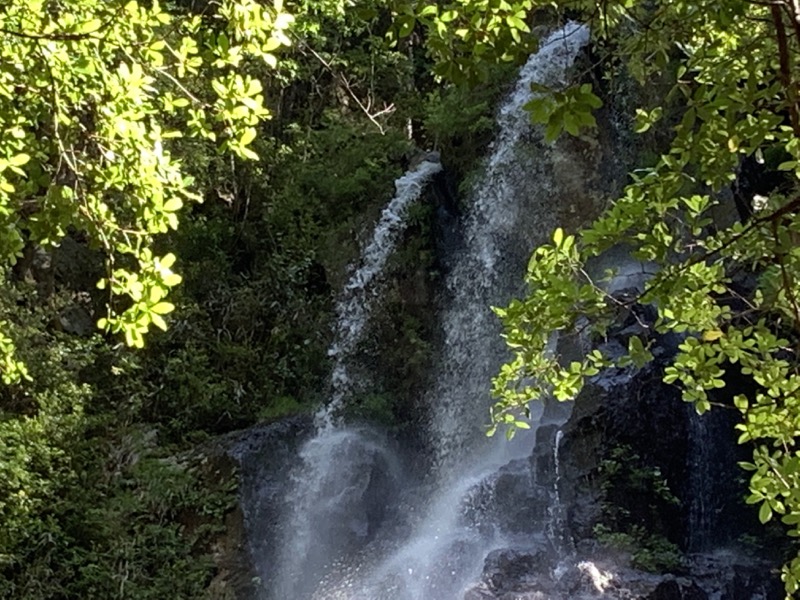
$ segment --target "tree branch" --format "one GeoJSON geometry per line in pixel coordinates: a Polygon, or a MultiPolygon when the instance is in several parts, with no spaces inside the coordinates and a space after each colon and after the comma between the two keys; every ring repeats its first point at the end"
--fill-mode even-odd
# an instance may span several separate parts
{"type": "Polygon", "coordinates": [[[781,271],[782,280],[784,292],[792,307],[795,329],[800,330],[800,307],[798,304],[793,285],[785,264],[785,252],[781,247],[780,239],[778,234],[777,221],[772,221],[772,230],[773,236],[776,246],[775,256],[781,271]]]}
{"type": "Polygon", "coordinates": [[[14,37],[36,41],[78,41],[90,38],[101,31],[109,27],[116,19],[123,7],[121,6],[104,22],[102,22],[98,28],[92,31],[83,33],[62,33],[36,34],[0,28],[0,34],[5,34],[14,37]]]}
{"type": "MultiPolygon", "coordinates": [[[[697,256],[679,266],[680,272],[702,262],[704,262],[716,256],[721,252],[746,237],[760,225],[767,223],[775,223],[784,216],[800,209],[800,197],[797,197],[772,213],[763,217],[753,219],[747,227],[717,248],[713,250],[697,256]]],[[[658,288],[665,280],[661,280],[652,285],[646,286],[642,292],[627,302],[628,306],[638,302],[645,296],[658,288]]],[[[797,316],[800,317],[800,311],[797,316]]]]}
{"type": "Polygon", "coordinates": [[[771,12],[776,31],[779,53],[781,83],[787,98],[791,124],[793,130],[796,137],[800,137],[800,117],[798,113],[796,97],[797,95],[792,81],[791,70],[791,60],[783,17],[780,5],[771,5],[771,12]]]}
{"type": "Polygon", "coordinates": [[[351,88],[347,79],[343,74],[337,73],[328,61],[302,40],[298,39],[299,44],[307,50],[336,78],[342,83],[346,91],[357,104],[361,110],[367,117],[379,130],[381,134],[385,133],[384,127],[377,121],[377,117],[394,112],[395,108],[394,104],[387,105],[381,110],[376,113],[370,113],[371,101],[368,101],[367,107],[351,88]]]}

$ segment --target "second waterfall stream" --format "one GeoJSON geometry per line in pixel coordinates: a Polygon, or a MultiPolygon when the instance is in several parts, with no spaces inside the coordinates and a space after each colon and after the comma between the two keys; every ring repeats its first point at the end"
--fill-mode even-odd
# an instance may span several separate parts
{"type": "MultiPolygon", "coordinates": [[[[442,305],[436,307],[442,342],[437,351],[435,382],[424,396],[431,417],[426,434],[433,452],[425,461],[405,461],[388,437],[367,427],[353,428],[339,423],[338,413],[352,392],[349,362],[367,327],[373,302],[380,292],[381,273],[405,225],[406,209],[422,195],[425,186],[441,168],[437,160],[424,161],[396,182],[396,196],[385,209],[337,305],[335,341],[329,353],[333,361],[330,400],[315,421],[316,433],[302,445],[285,492],[285,510],[271,544],[276,550],[273,564],[259,566],[264,599],[275,600],[462,600],[470,583],[479,580],[485,557],[491,550],[548,534],[546,524],[529,515],[518,527],[507,524],[494,504],[496,482],[507,471],[526,468],[534,443],[536,428],[509,443],[501,436],[486,438],[490,380],[505,357],[499,324],[490,307],[504,304],[520,288],[528,255],[536,245],[545,242],[567,213],[576,211],[570,184],[580,185],[580,167],[573,167],[557,148],[544,143],[522,106],[532,98],[531,83],[560,86],[589,36],[586,28],[570,22],[547,37],[520,72],[517,84],[498,111],[498,132],[480,178],[468,196],[468,207],[461,223],[462,242],[453,256],[448,256],[442,305]]],[[[543,486],[541,515],[548,514],[547,499],[553,485],[543,486]]]]}

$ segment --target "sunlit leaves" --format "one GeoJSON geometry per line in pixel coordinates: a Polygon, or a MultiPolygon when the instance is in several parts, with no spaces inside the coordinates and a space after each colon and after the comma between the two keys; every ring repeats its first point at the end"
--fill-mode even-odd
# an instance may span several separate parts
{"type": "Polygon", "coordinates": [[[592,111],[599,108],[603,105],[601,99],[593,93],[591,84],[585,84],[571,87],[564,91],[551,90],[539,84],[532,84],[532,90],[536,96],[523,107],[531,114],[532,122],[545,126],[545,139],[549,142],[554,141],[564,130],[571,135],[576,136],[586,129],[596,128],[596,120],[592,111]]]}
{"type": "MultiPolygon", "coordinates": [[[[768,4],[731,0],[716,8],[690,2],[661,3],[658,10],[633,2],[584,3],[588,20],[595,19],[594,35],[613,40],[612,77],[621,70],[645,86],[664,81],[673,87],[665,98],[644,94],[650,104],[631,108],[631,129],[672,138],[658,159],[633,172],[621,197],[590,226],[573,237],[558,230],[552,243],[535,250],[527,270],[528,295],[495,312],[505,321],[505,336],[514,358],[497,375],[493,389],[497,402],[492,413],[494,424],[515,426],[513,415],[525,414],[529,401],[549,395],[561,400],[574,397],[586,379],[605,368],[639,368],[653,360],[651,348],[654,335],[677,334],[681,343],[664,368],[664,382],[678,386],[684,398],[702,414],[730,395],[733,409],[740,411],[739,441],[754,446],[753,461],[741,465],[750,475],[749,503],[757,506],[761,522],[780,519],[793,536],[800,536],[800,394],[800,257],[797,188],[786,183],[779,193],[749,197],[755,215],[748,221],[731,223],[732,206],[724,207],[727,190],[740,174],[743,157],[769,169],[800,173],[800,140],[788,122],[796,92],[777,76],[779,50],[768,4]],[[605,292],[603,279],[591,280],[585,267],[592,258],[621,245],[651,274],[633,297],[613,297],[605,292]],[[655,321],[638,323],[643,332],[627,335],[627,352],[613,361],[603,357],[567,362],[559,352],[559,339],[583,346],[602,345],[612,325],[644,303],[657,315],[655,321]],[[724,393],[733,373],[748,379],[747,389],[724,393]]],[[[542,125],[549,141],[563,132],[578,134],[597,105],[583,85],[563,91],[537,88],[528,108],[535,123],[542,125]]],[[[782,576],[789,594],[800,589],[800,557],[784,567],[782,576]]],[[[793,53],[800,39],[791,39],[793,53]]]]}
{"type": "MultiPolygon", "coordinates": [[[[0,123],[4,132],[0,155],[0,262],[13,264],[24,243],[54,245],[71,229],[83,232],[106,256],[109,272],[100,284],[108,293],[108,314],[99,322],[102,328],[122,335],[129,345],[141,346],[150,325],[166,328],[164,317],[173,307],[164,299],[181,278],[171,271],[174,255],[158,258],[151,249],[158,235],[178,228],[181,209],[200,198],[179,157],[181,137],[194,137],[214,142],[218,150],[246,159],[258,158],[251,148],[260,121],[268,117],[261,82],[241,69],[254,59],[274,67],[276,51],[290,43],[287,32],[293,21],[280,0],[271,5],[248,0],[227,0],[209,7],[202,18],[156,2],[77,0],[61,11],[35,10],[29,2],[14,0],[4,6],[0,38],[0,123]]],[[[0,346],[0,356],[9,361],[3,372],[15,373],[12,346],[0,346]]]]}
{"type": "Polygon", "coordinates": [[[161,329],[166,329],[166,324],[162,316],[174,311],[174,305],[164,300],[170,289],[181,282],[181,277],[170,270],[175,261],[175,256],[171,254],[161,257],[154,257],[145,249],[139,262],[139,271],[133,272],[123,269],[115,270],[109,279],[101,281],[98,285],[101,289],[109,288],[114,296],[126,296],[132,301],[132,305],[122,313],[117,314],[111,311],[109,315],[98,322],[98,327],[115,333],[119,332],[123,334],[128,345],[139,347],[144,346],[144,337],[151,324],[161,329]]]}
{"type": "Polygon", "coordinates": [[[7,323],[0,321],[0,375],[4,384],[18,383],[23,380],[29,380],[30,376],[24,363],[18,360],[15,356],[15,347],[12,339],[4,334],[3,329],[7,328],[7,323]]]}
{"type": "Polygon", "coordinates": [[[647,131],[656,123],[660,120],[663,115],[663,108],[659,106],[650,111],[646,111],[642,109],[636,109],[635,124],[634,129],[636,133],[643,133],[647,131]]]}
{"type": "Polygon", "coordinates": [[[439,76],[454,82],[461,83],[485,79],[487,74],[487,64],[498,62],[520,62],[536,47],[537,41],[532,35],[527,21],[534,4],[531,0],[504,0],[500,2],[472,1],[451,1],[434,4],[423,0],[393,0],[390,4],[394,10],[393,26],[388,35],[390,42],[395,43],[411,35],[415,29],[424,30],[428,49],[436,61],[435,71],[439,76]]]}

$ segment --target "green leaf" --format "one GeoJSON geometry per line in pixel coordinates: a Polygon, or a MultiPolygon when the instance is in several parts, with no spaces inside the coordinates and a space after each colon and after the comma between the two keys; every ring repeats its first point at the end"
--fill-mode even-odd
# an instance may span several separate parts
{"type": "Polygon", "coordinates": [[[166,302],[161,302],[149,308],[154,314],[160,315],[167,314],[173,311],[175,307],[172,303],[166,302]]]}
{"type": "Polygon", "coordinates": [[[708,342],[715,341],[719,339],[725,334],[720,330],[706,330],[702,335],[702,339],[708,342]]]}
{"type": "Polygon", "coordinates": [[[167,331],[167,326],[166,322],[159,314],[155,313],[151,313],[150,318],[153,324],[163,331],[167,331]]]}
{"type": "Polygon", "coordinates": [[[506,18],[506,22],[512,30],[519,30],[525,32],[529,32],[529,29],[527,25],[522,19],[514,15],[510,15],[506,18]]]}
{"type": "Polygon", "coordinates": [[[405,15],[399,19],[399,24],[398,35],[401,39],[409,36],[413,32],[416,22],[413,16],[405,15]]]}
{"type": "Polygon", "coordinates": [[[435,16],[438,12],[438,6],[434,4],[429,4],[423,8],[418,15],[422,17],[431,16],[435,16]]]}
{"type": "Polygon", "coordinates": [[[179,210],[183,207],[183,203],[181,199],[177,198],[170,198],[164,205],[164,211],[169,212],[175,212],[179,210]]]}
{"type": "Polygon", "coordinates": [[[104,23],[99,19],[95,18],[90,20],[83,23],[77,28],[76,33],[83,35],[98,32],[104,23]]]}
{"type": "Polygon", "coordinates": [[[562,125],[557,121],[551,120],[548,124],[545,130],[545,142],[551,143],[556,140],[559,136],[562,130],[562,125]]]}
{"type": "Polygon", "coordinates": [[[173,273],[168,274],[164,275],[162,280],[164,284],[169,287],[174,287],[182,282],[182,278],[180,275],[173,273]]]}
{"type": "Polygon", "coordinates": [[[759,512],[759,519],[762,524],[767,522],[771,520],[772,516],[772,510],[768,502],[764,501],[761,505],[759,512]]]}
{"type": "Polygon", "coordinates": [[[257,153],[247,148],[239,147],[239,154],[244,158],[252,160],[257,160],[259,157],[257,153]]]}
{"type": "Polygon", "coordinates": [[[240,138],[239,142],[242,146],[246,146],[251,143],[256,136],[256,132],[255,128],[250,127],[245,129],[240,138]]]}
{"type": "Polygon", "coordinates": [[[26,164],[30,161],[31,156],[25,153],[20,153],[9,158],[8,160],[10,165],[20,167],[26,164]]]}

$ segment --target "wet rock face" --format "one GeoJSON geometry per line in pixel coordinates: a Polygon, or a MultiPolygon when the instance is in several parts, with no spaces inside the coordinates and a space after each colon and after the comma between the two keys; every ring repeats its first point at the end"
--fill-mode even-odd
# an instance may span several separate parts
{"type": "Polygon", "coordinates": [[[523,585],[536,583],[532,579],[545,570],[548,564],[548,554],[545,549],[539,548],[532,551],[524,552],[511,549],[492,551],[485,560],[483,578],[490,590],[497,594],[503,595],[507,592],[511,592],[523,585]]]}
{"type": "Polygon", "coordinates": [[[665,537],[678,544],[685,538],[686,519],[680,507],[646,489],[624,489],[605,478],[603,463],[618,448],[629,448],[629,457],[637,456],[635,463],[622,457],[619,462],[623,469],[637,468],[650,473],[660,472],[671,493],[682,499],[689,494],[685,484],[689,459],[689,440],[686,407],[680,399],[678,390],[662,383],[658,369],[650,369],[637,373],[618,373],[613,380],[596,382],[587,386],[577,400],[573,415],[563,431],[560,489],[562,500],[567,507],[567,521],[569,533],[576,541],[594,537],[593,528],[600,521],[605,507],[601,504],[619,506],[629,513],[632,525],[656,526],[665,537]],[[658,513],[659,523],[652,523],[653,513],[658,513]]]}
{"type": "Polygon", "coordinates": [[[722,551],[710,554],[692,556],[689,567],[696,578],[709,593],[710,598],[722,600],[783,600],[785,592],[774,565],[767,562],[755,560],[746,561],[729,552],[722,551]]]}
{"type": "Polygon", "coordinates": [[[280,598],[309,598],[327,571],[334,567],[329,561],[334,549],[343,557],[367,544],[386,520],[397,515],[387,515],[389,499],[398,497],[402,489],[398,475],[399,462],[394,448],[380,431],[363,428],[328,429],[329,435],[315,435],[311,417],[290,419],[241,432],[228,440],[228,453],[238,464],[241,475],[240,500],[247,534],[241,559],[249,563],[254,583],[236,597],[249,599],[280,598]],[[312,479],[316,484],[307,496],[299,497],[291,492],[300,480],[312,479]],[[323,477],[314,471],[315,465],[322,465],[323,477]]]}
{"type": "Polygon", "coordinates": [[[245,585],[236,586],[235,598],[257,598],[259,594],[251,582],[259,571],[255,564],[256,560],[267,564],[274,563],[277,557],[276,549],[270,543],[279,526],[284,494],[289,478],[290,466],[296,459],[298,448],[311,432],[311,418],[292,418],[229,435],[221,444],[232,459],[237,463],[240,475],[240,504],[244,533],[236,560],[250,576],[245,585]]]}
{"type": "MultiPolygon", "coordinates": [[[[628,369],[612,369],[589,381],[576,400],[571,417],[564,427],[560,450],[561,455],[559,489],[562,502],[566,509],[568,534],[577,545],[582,540],[594,538],[594,527],[602,520],[610,505],[619,506],[630,516],[630,524],[660,529],[659,533],[677,543],[684,538],[685,523],[680,508],[657,496],[644,497],[649,490],[624,489],[621,480],[633,467],[660,473],[670,491],[680,497],[687,474],[689,441],[686,407],[676,387],[662,384],[660,365],[651,365],[642,370],[628,369]],[[623,473],[617,480],[609,479],[607,461],[619,447],[626,449],[626,455],[617,460],[623,473]],[[658,522],[653,524],[653,512],[658,514],[658,522]],[[636,461],[628,460],[628,455],[636,457],[636,461]]],[[[627,346],[627,337],[632,333],[625,322],[604,346],[603,352],[613,356],[627,346]]],[[[661,354],[673,355],[673,349],[661,348],[661,354]]]]}
{"type": "MultiPolygon", "coordinates": [[[[281,473],[295,456],[297,446],[310,433],[311,423],[310,418],[293,418],[226,435],[201,449],[204,478],[215,477],[226,481],[238,475],[239,485],[239,503],[225,518],[224,534],[214,542],[213,553],[218,570],[208,589],[209,597],[215,600],[250,599],[259,598],[255,560],[259,559],[272,560],[275,553],[266,540],[259,546],[259,556],[249,551],[255,522],[261,531],[274,531],[278,521],[277,507],[286,477],[281,473]]],[[[193,523],[183,523],[188,528],[193,523]]]]}
{"type": "Polygon", "coordinates": [[[538,427],[536,433],[536,442],[530,459],[535,481],[539,485],[548,487],[552,489],[555,485],[556,481],[555,449],[556,439],[561,426],[554,424],[543,424],[538,427]]]}
{"type": "MultiPolygon", "coordinates": [[[[686,551],[699,552],[732,543],[754,523],[754,513],[741,500],[746,491],[737,462],[748,458],[748,450],[736,445],[736,411],[716,409],[701,417],[681,399],[680,388],[662,383],[663,369],[670,362],[680,340],[675,336],[655,336],[650,341],[655,360],[643,369],[613,369],[592,379],[577,398],[571,417],[563,429],[559,486],[562,502],[567,508],[568,533],[576,543],[594,538],[594,526],[608,516],[608,508],[627,515],[625,526],[640,526],[667,539],[686,551]],[[636,487],[635,480],[645,474],[654,482],[659,478],[666,487],[659,491],[655,485],[636,487]],[[608,459],[614,460],[620,469],[614,479],[608,476],[608,459]]],[[[602,350],[611,355],[627,346],[630,335],[643,335],[642,323],[652,322],[654,316],[646,306],[612,331],[602,350]]],[[[719,403],[730,402],[720,395],[713,399],[719,403]]]]}
{"type": "Polygon", "coordinates": [[[489,527],[503,534],[533,534],[541,530],[541,525],[546,517],[552,489],[536,485],[529,460],[519,459],[510,462],[470,491],[463,508],[464,518],[477,527],[489,527]]]}
{"type": "Polygon", "coordinates": [[[656,586],[652,593],[647,596],[645,600],[709,600],[708,594],[699,587],[696,582],[690,580],[685,578],[670,578],[664,580],[656,586]]]}
{"type": "MultiPolygon", "coordinates": [[[[517,473],[508,504],[524,502],[524,484],[543,491],[543,499],[558,500],[575,553],[568,558],[545,546],[499,549],[487,555],[481,580],[466,592],[465,600],[588,600],[597,598],[627,600],[780,600],[784,594],[773,563],[742,554],[711,551],[736,540],[753,517],[741,500],[744,492],[740,477],[732,411],[717,410],[699,419],[680,397],[679,389],[662,383],[663,369],[673,355],[679,339],[656,338],[651,349],[657,359],[644,369],[619,369],[606,372],[589,383],[576,401],[569,421],[545,420],[537,432],[536,446],[528,461],[529,484],[509,464],[509,471],[517,473]],[[672,573],[656,574],[631,567],[634,550],[612,549],[596,541],[595,525],[611,525],[610,531],[626,534],[637,531],[634,544],[658,539],[672,542],[684,552],[672,573]]],[[[644,312],[632,317],[609,336],[604,349],[608,354],[624,351],[629,335],[644,333],[639,322],[652,316],[644,312]]]]}
{"type": "Polygon", "coordinates": [[[671,574],[657,575],[615,565],[601,559],[595,562],[588,560],[556,563],[552,554],[541,547],[530,550],[498,549],[487,556],[481,581],[465,592],[464,600],[724,600],[782,600],[783,590],[771,575],[767,564],[731,555],[706,555],[694,557],[686,566],[686,572],[679,576],[671,574]]]}

